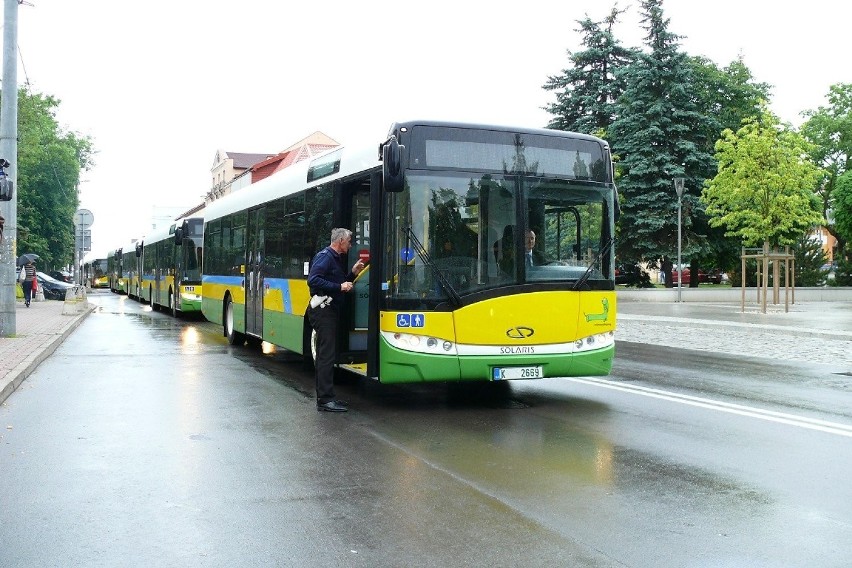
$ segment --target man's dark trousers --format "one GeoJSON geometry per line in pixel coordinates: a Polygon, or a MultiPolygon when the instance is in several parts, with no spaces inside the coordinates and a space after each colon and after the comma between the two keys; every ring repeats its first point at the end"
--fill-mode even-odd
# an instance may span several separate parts
{"type": "Polygon", "coordinates": [[[331,305],[323,308],[310,308],[308,314],[310,322],[317,334],[316,356],[315,367],[317,402],[318,405],[335,400],[333,379],[334,373],[334,365],[336,357],[336,342],[338,319],[338,315],[331,305]]]}

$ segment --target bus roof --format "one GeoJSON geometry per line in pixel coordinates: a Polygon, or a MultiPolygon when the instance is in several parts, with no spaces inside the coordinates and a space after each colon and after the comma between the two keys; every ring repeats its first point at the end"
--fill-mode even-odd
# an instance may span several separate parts
{"type": "Polygon", "coordinates": [[[447,128],[457,128],[481,130],[490,130],[497,131],[560,137],[585,140],[598,142],[608,147],[608,143],[604,140],[598,137],[587,134],[575,132],[544,128],[529,128],[505,125],[468,123],[445,121],[423,120],[413,120],[395,123],[391,126],[388,135],[396,134],[400,128],[412,128],[418,126],[433,126],[447,128]]]}
{"type": "MultiPolygon", "coordinates": [[[[204,219],[205,223],[235,212],[241,211],[305,189],[348,177],[381,166],[377,143],[357,146],[341,146],[327,150],[311,159],[298,162],[264,179],[225,196],[206,206],[204,210],[204,219]],[[329,160],[333,155],[339,153],[339,170],[332,174],[312,180],[307,179],[311,167],[329,160]]],[[[586,140],[597,142],[608,148],[607,142],[600,138],[586,134],[541,128],[524,128],[508,126],[425,120],[414,120],[392,123],[389,134],[393,134],[401,128],[412,128],[416,126],[431,126],[512,132],[586,140]]]]}
{"type": "Polygon", "coordinates": [[[171,222],[167,225],[156,229],[142,239],[141,240],[145,246],[159,242],[173,237],[176,228],[180,227],[184,220],[188,220],[197,218],[202,219],[199,215],[194,214],[194,215],[187,217],[183,217],[171,222]]]}
{"type": "Polygon", "coordinates": [[[268,202],[279,197],[295,193],[311,187],[324,184],[375,168],[379,168],[381,164],[378,158],[378,142],[370,146],[358,147],[340,146],[324,152],[311,159],[298,162],[266,178],[225,196],[206,206],[204,213],[205,222],[258,205],[268,202]],[[308,182],[308,172],[311,167],[333,158],[335,153],[339,153],[339,171],[308,182]]]}
{"type": "Polygon", "coordinates": [[[100,260],[104,260],[113,255],[109,253],[100,250],[95,252],[90,251],[84,256],[81,262],[84,263],[89,263],[94,262],[100,260]]]}

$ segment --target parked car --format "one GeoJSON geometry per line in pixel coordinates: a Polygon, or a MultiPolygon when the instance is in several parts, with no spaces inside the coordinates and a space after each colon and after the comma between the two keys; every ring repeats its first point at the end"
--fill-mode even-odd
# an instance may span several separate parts
{"type": "Polygon", "coordinates": [[[57,280],[45,273],[41,272],[36,272],[37,276],[38,286],[43,292],[45,299],[61,300],[65,300],[67,290],[74,288],[73,284],[57,280]]]}
{"type": "MultiPolygon", "coordinates": [[[[688,267],[682,267],[681,271],[676,268],[672,269],[672,285],[677,286],[682,274],[683,275],[682,286],[688,286],[691,282],[691,269],[688,267]]],[[[703,270],[699,269],[698,274],[698,283],[703,283],[708,282],[708,276],[703,270]]]]}
{"type": "Polygon", "coordinates": [[[618,263],[615,268],[614,278],[616,284],[645,287],[650,282],[648,273],[639,265],[634,263],[618,263]]]}
{"type": "Polygon", "coordinates": [[[61,282],[72,283],[73,281],[73,277],[70,273],[63,271],[59,270],[55,270],[48,273],[52,278],[61,282]]]}
{"type": "Polygon", "coordinates": [[[725,273],[720,269],[716,268],[709,271],[706,277],[706,281],[715,284],[722,284],[723,282],[727,282],[728,278],[726,273],[725,273]]]}

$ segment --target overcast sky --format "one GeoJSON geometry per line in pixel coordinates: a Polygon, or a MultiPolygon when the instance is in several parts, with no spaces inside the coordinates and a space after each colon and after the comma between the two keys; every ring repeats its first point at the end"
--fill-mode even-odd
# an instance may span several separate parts
{"type": "MultiPolygon", "coordinates": [[[[19,83],[28,82],[32,90],[60,98],[58,119],[63,128],[92,137],[97,151],[95,168],[82,174],[81,206],[94,212],[93,252],[118,248],[148,231],[152,205],[190,207],[201,202],[211,183],[211,169],[217,149],[239,152],[275,153],[318,130],[345,144],[381,141],[393,121],[424,118],[543,127],[551,117],[541,108],[555,99],[541,85],[568,65],[567,51],[580,49],[577,21],[587,15],[600,21],[615,3],[596,0],[490,0],[418,1],[336,0],[301,2],[258,0],[29,0],[19,7],[19,83]]],[[[770,0],[665,0],[663,7],[672,32],[685,37],[680,44],[690,55],[704,55],[723,67],[741,54],[757,80],[774,85],[771,109],[785,121],[801,124],[801,111],[825,105],[830,84],[852,82],[846,39],[852,3],[841,0],[817,0],[785,6],[770,0]]],[[[615,33],[627,46],[640,47],[642,40],[637,1],[621,0],[618,6],[630,8],[615,33]]]]}

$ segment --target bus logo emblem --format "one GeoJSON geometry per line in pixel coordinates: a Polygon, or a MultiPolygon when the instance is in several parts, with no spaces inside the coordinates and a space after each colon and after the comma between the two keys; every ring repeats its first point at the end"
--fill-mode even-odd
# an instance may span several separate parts
{"type": "Polygon", "coordinates": [[[510,338],[515,339],[525,339],[530,337],[535,334],[532,328],[521,326],[510,328],[510,329],[506,331],[506,335],[510,338]]]}

